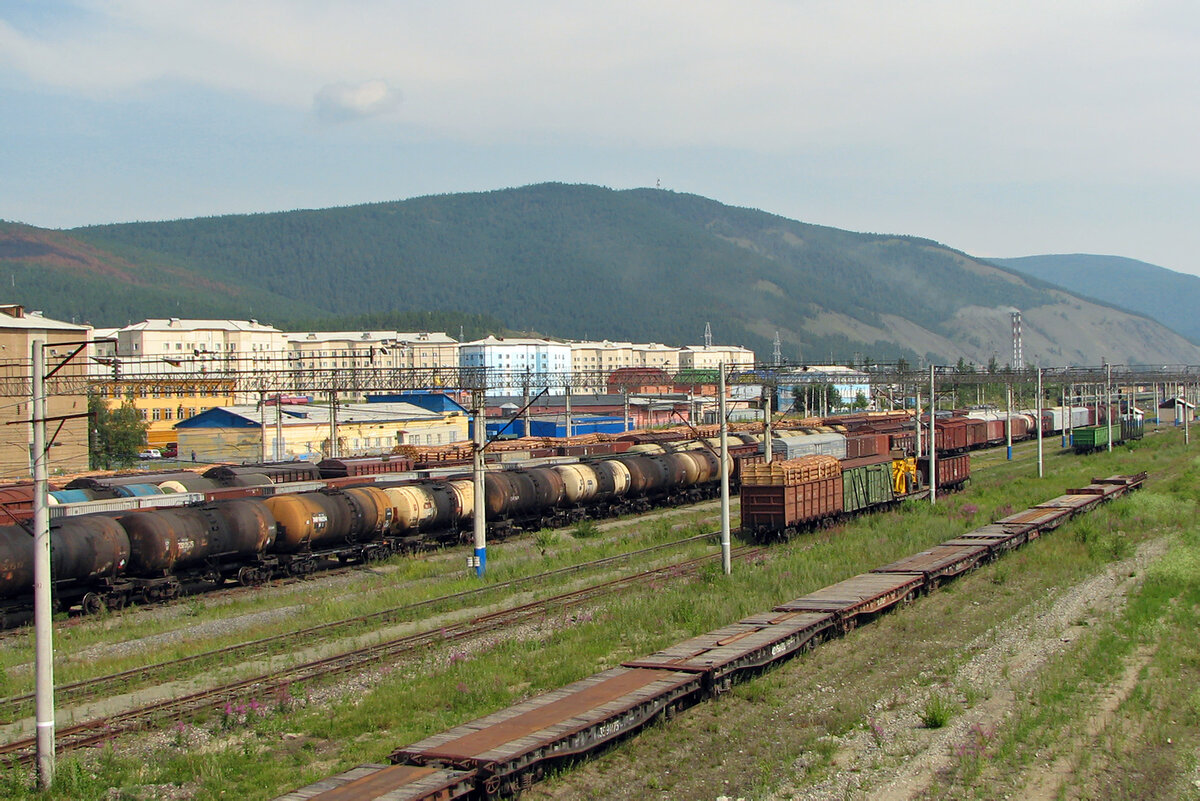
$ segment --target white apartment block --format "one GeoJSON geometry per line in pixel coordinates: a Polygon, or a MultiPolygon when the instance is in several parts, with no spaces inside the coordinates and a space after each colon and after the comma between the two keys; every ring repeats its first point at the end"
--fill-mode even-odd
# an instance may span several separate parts
{"type": "MultiPolygon", "coordinates": [[[[460,366],[464,368],[475,368],[482,367],[529,376],[529,385],[537,392],[540,377],[548,374],[558,376],[570,376],[572,366],[572,350],[569,344],[539,339],[521,338],[499,338],[491,336],[484,339],[460,344],[460,366]]],[[[519,395],[525,390],[524,382],[515,382],[511,385],[494,388],[488,392],[493,395],[519,395]]],[[[564,388],[558,387],[549,389],[550,394],[563,394],[564,388]]]]}

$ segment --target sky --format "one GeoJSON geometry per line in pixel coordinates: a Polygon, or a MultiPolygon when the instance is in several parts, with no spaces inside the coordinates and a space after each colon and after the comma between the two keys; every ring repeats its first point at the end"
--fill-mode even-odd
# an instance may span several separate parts
{"type": "Polygon", "coordinates": [[[282,0],[0,0],[0,219],[50,227],[327,207],[558,181],[624,188],[656,186],[842,229],[919,235],[983,257],[1080,252],[1122,255],[1200,276],[1200,4],[1190,0],[742,0],[533,1],[282,0]]]}

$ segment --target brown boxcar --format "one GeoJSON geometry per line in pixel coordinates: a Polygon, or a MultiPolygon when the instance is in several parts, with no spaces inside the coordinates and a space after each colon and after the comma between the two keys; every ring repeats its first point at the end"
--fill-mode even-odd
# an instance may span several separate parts
{"type": "Polygon", "coordinates": [[[968,427],[966,421],[962,418],[943,418],[935,421],[936,447],[939,453],[958,453],[966,451],[969,446],[968,439],[968,427]]]}
{"type": "Polygon", "coordinates": [[[205,477],[213,479],[225,486],[245,486],[241,477],[245,474],[253,474],[249,481],[259,481],[258,476],[264,476],[273,483],[284,483],[321,480],[321,475],[315,464],[299,461],[295,462],[269,463],[249,465],[224,465],[213,467],[203,473],[205,477]]]}
{"type": "Polygon", "coordinates": [[[383,455],[381,456],[342,458],[337,459],[329,458],[321,460],[316,466],[322,478],[335,478],[383,474],[413,470],[413,461],[404,455],[383,455]]]}
{"type": "Polygon", "coordinates": [[[844,508],[842,476],[833,477],[787,486],[748,486],[744,484],[741,491],[741,523],[743,530],[764,535],[786,536],[796,528],[836,517],[844,508]]]}
{"type": "Polygon", "coordinates": [[[987,442],[987,427],[985,421],[973,418],[962,418],[966,429],[966,445],[968,449],[983,447],[987,442]]]}
{"type": "MultiPolygon", "coordinates": [[[[960,487],[970,478],[970,457],[965,454],[950,456],[940,456],[936,459],[937,479],[937,488],[942,489],[955,489],[960,487]]],[[[917,460],[922,486],[929,486],[929,457],[922,457],[917,460]]]]}

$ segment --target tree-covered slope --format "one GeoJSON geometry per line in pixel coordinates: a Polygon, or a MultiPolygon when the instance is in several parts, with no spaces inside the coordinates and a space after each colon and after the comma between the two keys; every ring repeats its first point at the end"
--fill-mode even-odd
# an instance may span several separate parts
{"type": "Polygon", "coordinates": [[[66,233],[0,222],[0,277],[7,302],[20,303],[30,309],[44,310],[50,317],[100,326],[120,326],[150,317],[247,318],[320,313],[319,309],[301,300],[278,296],[260,289],[248,281],[214,279],[203,266],[185,263],[172,257],[144,251],[118,243],[100,247],[89,244],[66,233]]]}
{"type": "Polygon", "coordinates": [[[1077,294],[1114,304],[1154,319],[1182,334],[1195,343],[1200,343],[1200,278],[1137,260],[1115,256],[1080,254],[1063,254],[989,260],[1020,272],[1057,285],[1077,294]]]}
{"type": "MultiPolygon", "coordinates": [[[[690,195],[656,190],[615,191],[593,186],[547,184],[491,192],[437,196],[343,208],[90,227],[51,234],[129,267],[136,298],[148,301],[136,318],[163,314],[160,305],[175,300],[174,316],[251,316],[281,326],[334,316],[433,311],[493,316],[509,328],[563,337],[656,340],[674,344],[699,343],[707,321],[717,342],[746,345],[766,357],[778,330],[786,358],[845,359],[856,351],[872,358],[987,359],[1008,352],[1007,336],[992,323],[1012,307],[1022,308],[1031,341],[1037,341],[1039,316],[1046,318],[1044,355],[1068,361],[1086,361],[1104,352],[1115,360],[1200,359],[1200,352],[1166,332],[1148,338],[1128,314],[1087,304],[1072,312],[1076,328],[1049,325],[1070,297],[1051,286],[929,241],[905,236],[861,234],[803,223],[690,195]],[[1099,341],[1129,327],[1128,353],[1101,351],[1099,341]]],[[[114,298],[87,317],[101,324],[123,324],[127,313],[113,314],[123,290],[111,289],[114,298]]],[[[61,307],[45,302],[46,313],[62,315],[61,307]]]]}

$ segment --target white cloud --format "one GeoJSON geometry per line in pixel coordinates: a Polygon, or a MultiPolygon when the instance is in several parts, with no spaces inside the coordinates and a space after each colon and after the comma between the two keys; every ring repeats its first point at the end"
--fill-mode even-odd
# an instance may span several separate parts
{"type": "MultiPolygon", "coordinates": [[[[560,178],[611,183],[625,161],[641,165],[666,153],[688,168],[678,185],[710,186],[762,205],[763,183],[790,176],[780,197],[800,196],[818,176],[827,180],[812,206],[826,210],[853,185],[866,197],[888,193],[863,208],[864,228],[909,226],[926,235],[968,198],[980,198],[971,213],[987,227],[992,203],[1043,209],[1048,227],[1065,218],[1047,203],[1037,207],[1039,187],[1067,187],[1065,198],[1096,196],[1139,208],[1171,186],[1173,205],[1192,210],[1200,169],[1193,133],[1200,125],[1200,5],[1191,0],[1011,0],[1000,3],[929,0],[614,0],[602,3],[381,0],[61,0],[0,5],[0,103],[4,88],[104,101],[146,92],[168,117],[181,85],[235,98],[234,106],[263,108],[264,142],[326,142],[345,135],[389,153],[396,142],[478,154],[504,149],[512,165],[497,182],[560,178]],[[764,176],[746,173],[719,186],[721,160],[771,164],[764,176]],[[296,120],[309,112],[328,122],[373,117],[378,126],[327,126],[319,136],[296,120]],[[926,217],[879,219],[888,208],[926,217]],[[599,166],[587,173],[588,152],[599,166]]],[[[459,184],[485,187],[495,174],[483,158],[459,184]]],[[[423,192],[457,189],[447,169],[435,178],[450,184],[422,186],[423,192]]],[[[407,166],[386,189],[402,195],[407,166]]]]}
{"type": "Polygon", "coordinates": [[[314,111],[320,119],[329,122],[339,122],[381,115],[393,110],[400,104],[400,93],[388,85],[385,81],[376,79],[354,84],[342,82],[329,84],[321,88],[314,96],[314,111]]]}

